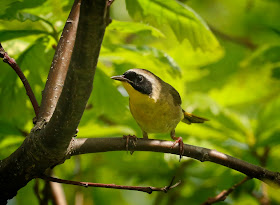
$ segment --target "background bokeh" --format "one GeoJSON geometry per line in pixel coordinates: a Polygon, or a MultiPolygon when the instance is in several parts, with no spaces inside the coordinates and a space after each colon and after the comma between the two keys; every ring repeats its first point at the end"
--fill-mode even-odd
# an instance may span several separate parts
{"type": "MultiPolygon", "coordinates": [[[[185,143],[214,149],[274,171],[279,171],[280,151],[280,12],[280,0],[238,0],[234,1],[208,0],[188,0],[178,2],[169,0],[115,0],[111,9],[112,22],[106,30],[94,82],[94,88],[79,127],[78,137],[119,137],[125,134],[135,134],[141,138],[141,131],[128,110],[128,97],[120,83],[110,80],[109,76],[121,74],[131,68],[144,68],[153,72],[177,89],[181,95],[185,110],[210,119],[207,123],[199,125],[188,125],[180,123],[176,129],[177,135],[183,137],[185,143]]],[[[97,188],[84,188],[67,185],[63,185],[68,204],[102,205],[151,204],[200,204],[243,179],[244,175],[224,167],[208,162],[203,163],[184,157],[179,164],[177,156],[166,154],[147,152],[135,152],[132,156],[125,152],[110,152],[77,156],[54,168],[54,175],[64,179],[126,185],[167,186],[173,176],[183,181],[182,185],[166,194],[157,192],[150,195],[145,193],[97,188]]],[[[39,102],[43,90],[54,53],[54,47],[57,43],[73,2],[68,0],[57,1],[53,0],[9,0],[1,1],[0,18],[0,41],[5,49],[17,62],[27,77],[39,102]]],[[[0,63],[0,159],[7,157],[20,145],[32,127],[33,110],[22,84],[12,69],[4,63],[0,63]]],[[[279,190],[265,185],[257,180],[250,180],[240,187],[221,204],[280,204],[279,190]],[[267,203],[261,202],[266,199],[267,203]]],[[[17,196],[9,202],[10,205],[39,204],[34,192],[35,179],[19,191],[17,196]]],[[[149,138],[170,140],[169,134],[156,134],[149,138]]],[[[39,188],[43,190],[44,182],[39,181],[39,188]]]]}

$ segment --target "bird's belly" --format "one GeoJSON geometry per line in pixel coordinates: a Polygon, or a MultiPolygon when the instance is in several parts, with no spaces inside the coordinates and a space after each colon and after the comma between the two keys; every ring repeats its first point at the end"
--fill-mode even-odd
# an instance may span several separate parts
{"type": "Polygon", "coordinates": [[[177,124],[181,121],[183,117],[182,108],[179,106],[174,106],[174,105],[167,102],[168,101],[162,102],[156,102],[151,99],[148,99],[152,101],[144,102],[140,102],[132,103],[130,100],[130,109],[133,116],[143,131],[147,132],[148,133],[165,133],[170,132],[174,129],[176,128],[177,124]]]}

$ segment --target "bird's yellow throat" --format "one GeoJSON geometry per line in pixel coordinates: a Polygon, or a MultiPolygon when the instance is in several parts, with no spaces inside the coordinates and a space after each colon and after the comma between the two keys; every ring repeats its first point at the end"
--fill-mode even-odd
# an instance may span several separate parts
{"type": "Polygon", "coordinates": [[[124,87],[128,93],[131,100],[135,103],[139,102],[140,103],[144,101],[154,101],[153,99],[148,96],[150,95],[143,94],[136,90],[127,82],[122,81],[122,83],[124,87]]]}

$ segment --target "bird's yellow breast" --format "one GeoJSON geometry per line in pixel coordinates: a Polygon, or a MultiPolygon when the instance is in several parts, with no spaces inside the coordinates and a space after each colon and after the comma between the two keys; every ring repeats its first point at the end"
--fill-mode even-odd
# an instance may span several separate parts
{"type": "Polygon", "coordinates": [[[131,112],[134,118],[141,128],[144,131],[148,133],[164,133],[171,132],[183,118],[183,114],[181,106],[177,105],[177,106],[174,105],[172,95],[167,95],[159,94],[157,100],[148,95],[140,93],[133,88],[130,84],[126,82],[122,82],[130,97],[129,103],[131,112]]]}

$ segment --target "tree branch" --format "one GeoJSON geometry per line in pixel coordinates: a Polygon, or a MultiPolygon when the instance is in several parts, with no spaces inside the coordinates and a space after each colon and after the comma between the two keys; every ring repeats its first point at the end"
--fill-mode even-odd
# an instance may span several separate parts
{"type": "MultiPolygon", "coordinates": [[[[67,156],[66,155],[71,139],[75,132],[84,110],[91,91],[96,66],[103,37],[108,20],[107,2],[103,0],[83,0],[81,4],[79,23],[75,44],[68,71],[62,70],[67,73],[64,83],[60,74],[55,72],[58,76],[48,77],[57,79],[58,80],[51,79],[53,86],[46,88],[43,97],[43,101],[50,101],[59,96],[59,92],[53,95],[55,98],[49,97],[49,92],[53,93],[52,89],[58,89],[58,86],[63,86],[57,105],[54,103],[46,102],[46,107],[41,109],[42,113],[38,116],[44,116],[39,120],[31,131],[30,135],[26,137],[23,143],[17,150],[4,160],[0,160],[0,204],[5,204],[10,199],[16,195],[18,190],[25,186],[31,180],[44,173],[47,168],[53,167],[64,162],[67,156]],[[56,110],[52,113],[51,105],[56,110]],[[47,119],[52,116],[48,124],[47,119]]],[[[67,44],[67,41],[63,43],[67,44]]]]}
{"type": "Polygon", "coordinates": [[[39,106],[32,89],[27,79],[18,65],[14,59],[9,56],[7,52],[6,53],[4,49],[1,44],[0,42],[0,57],[3,58],[3,62],[4,62],[10,65],[19,77],[21,80],[25,88],[27,94],[32,104],[36,117],[38,117],[39,111],[39,106]]]}
{"type": "MultiPolygon", "coordinates": [[[[207,161],[213,162],[230,168],[240,172],[246,175],[251,178],[256,178],[265,182],[271,185],[274,184],[280,187],[280,173],[270,171],[262,167],[254,165],[245,161],[241,160],[214,150],[209,149],[192,145],[184,144],[184,152],[183,156],[190,157],[198,160],[202,162],[207,161]]],[[[73,138],[70,146],[71,148],[68,153],[69,157],[72,156],[81,154],[102,152],[113,151],[126,151],[126,141],[122,138],[73,138]]],[[[173,149],[169,148],[175,143],[170,141],[158,140],[146,139],[138,138],[135,148],[133,145],[129,146],[129,149],[135,151],[149,151],[156,152],[169,153],[179,155],[179,149],[177,144],[173,149]]]]}
{"type": "Polygon", "coordinates": [[[172,189],[176,187],[181,183],[180,181],[173,185],[174,177],[173,178],[169,186],[161,187],[162,188],[157,187],[153,187],[149,186],[148,187],[132,186],[127,186],[111,184],[94,183],[88,182],[82,182],[67,180],[57,178],[44,175],[43,175],[39,178],[46,180],[59,183],[68,184],[86,187],[100,187],[105,188],[118,189],[131,190],[145,192],[150,194],[155,191],[159,191],[167,193],[170,189],[172,189]]]}
{"type": "Polygon", "coordinates": [[[234,185],[230,188],[226,190],[224,190],[221,192],[216,196],[212,198],[207,198],[209,199],[200,205],[209,205],[222,201],[224,201],[230,193],[232,193],[235,189],[243,184],[247,181],[251,179],[250,177],[245,177],[243,180],[238,183],[234,185]]]}
{"type": "Polygon", "coordinates": [[[56,105],[61,93],[69,66],[76,37],[78,22],[79,22],[80,8],[81,0],[75,0],[68,18],[65,25],[58,44],[56,50],[52,63],[48,76],[46,84],[43,93],[40,112],[39,114],[38,121],[42,121],[44,120],[48,122],[52,115],[55,109],[56,105]]]}
{"type": "Polygon", "coordinates": [[[52,117],[46,127],[44,135],[44,144],[52,149],[57,146],[61,147],[62,146],[68,147],[70,140],[75,134],[76,130],[86,106],[87,102],[92,90],[94,76],[103,37],[108,20],[108,11],[107,2],[103,0],[86,0],[81,2],[81,12],[74,49],[67,74],[61,94],[52,117]]]}

